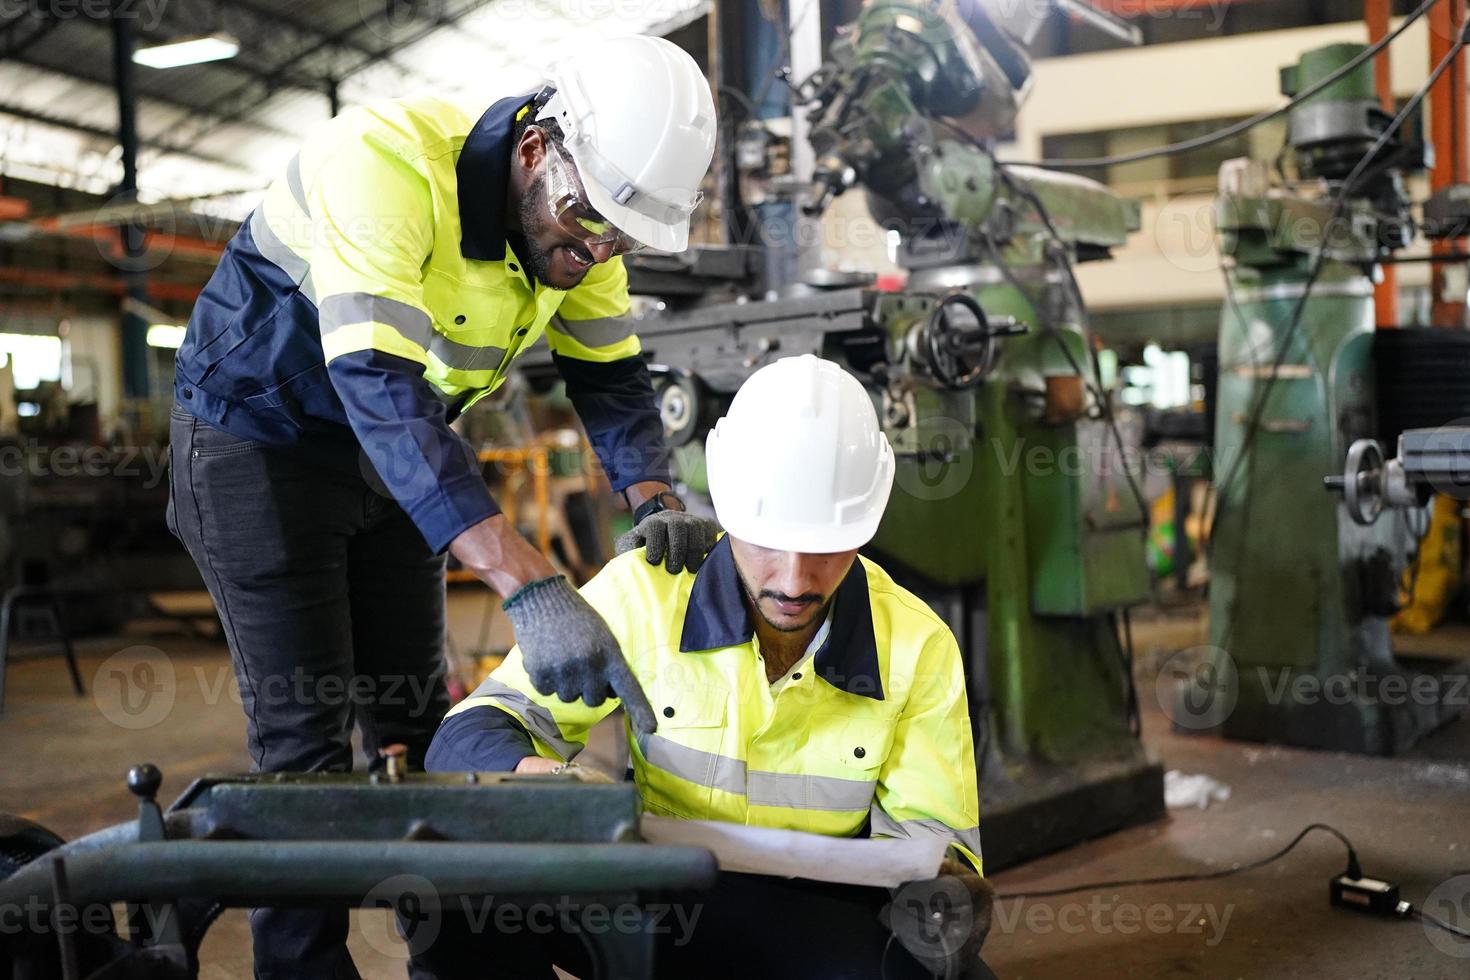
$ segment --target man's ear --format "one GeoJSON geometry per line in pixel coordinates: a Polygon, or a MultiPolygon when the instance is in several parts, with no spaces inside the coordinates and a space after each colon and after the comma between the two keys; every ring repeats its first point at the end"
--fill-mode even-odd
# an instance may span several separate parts
{"type": "Polygon", "coordinates": [[[528,178],[539,168],[545,155],[546,148],[544,135],[540,129],[534,126],[527,126],[513,150],[512,157],[522,175],[528,178]]]}

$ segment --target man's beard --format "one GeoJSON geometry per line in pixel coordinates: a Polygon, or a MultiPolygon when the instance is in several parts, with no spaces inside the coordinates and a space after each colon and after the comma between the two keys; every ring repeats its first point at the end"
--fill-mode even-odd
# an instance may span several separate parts
{"type": "Polygon", "coordinates": [[[782,633],[797,633],[810,627],[813,623],[825,618],[833,600],[832,596],[823,601],[813,593],[811,596],[817,600],[813,614],[801,623],[793,626],[784,626],[771,621],[766,615],[760,603],[760,599],[767,596],[779,598],[778,594],[769,590],[757,591],[752,588],[737,565],[737,577],[757,616],[771,628],[782,633]]]}
{"type": "Polygon", "coordinates": [[[519,206],[519,219],[524,241],[524,253],[520,256],[527,270],[536,281],[545,286],[556,288],[548,279],[551,258],[549,252],[536,245],[537,237],[543,235],[551,221],[544,195],[545,175],[539,173],[522,194],[519,206]]]}

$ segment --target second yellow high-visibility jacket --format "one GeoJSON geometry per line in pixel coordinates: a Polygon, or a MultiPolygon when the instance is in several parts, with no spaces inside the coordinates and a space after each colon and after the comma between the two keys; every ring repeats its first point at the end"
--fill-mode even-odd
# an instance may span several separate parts
{"type": "MultiPolygon", "coordinates": [[[[648,564],[641,549],[615,558],[580,592],[608,623],[658,715],[658,732],[631,739],[632,769],[647,813],[716,820],[841,836],[941,836],[981,871],[977,777],[961,655],[952,632],[934,612],[872,562],[858,557],[835,594],[826,639],[774,689],[767,677],[728,539],[722,538],[697,573],[672,574],[648,564]]],[[[428,753],[426,767],[435,770],[509,770],[529,754],[570,762],[584,748],[590,728],[618,706],[613,699],[595,708],[535,692],[516,648],[472,695],[449,712],[428,753]]]]}

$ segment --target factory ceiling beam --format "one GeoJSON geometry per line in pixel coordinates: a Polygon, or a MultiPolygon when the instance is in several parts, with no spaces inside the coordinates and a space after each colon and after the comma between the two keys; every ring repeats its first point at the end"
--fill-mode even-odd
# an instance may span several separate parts
{"type": "Polygon", "coordinates": [[[19,18],[6,26],[0,34],[0,61],[18,59],[27,49],[57,28],[61,22],[58,18],[43,13],[38,16],[19,18]],[[32,26],[28,33],[25,29],[28,25],[32,26]]]}
{"type": "MultiPolygon", "coordinates": [[[[5,115],[115,142],[118,134],[113,129],[79,122],[11,103],[0,102],[0,115],[5,115]]],[[[239,167],[239,161],[221,156],[192,150],[160,137],[150,138],[144,137],[140,139],[140,146],[168,153],[185,155],[207,162],[230,167],[239,167]]]]}
{"type": "MultiPolygon", "coordinates": [[[[223,125],[227,125],[247,115],[259,106],[259,95],[251,93],[252,84],[246,83],[197,110],[216,117],[213,121],[197,127],[189,135],[184,152],[188,153],[206,136],[223,125]]],[[[345,78],[389,55],[394,48],[412,45],[438,30],[453,25],[475,10],[486,5],[492,0],[468,0],[460,10],[435,17],[426,29],[397,45],[387,44],[375,55],[339,74],[338,78],[345,78]]],[[[385,11],[377,18],[363,18],[359,23],[330,35],[325,35],[316,43],[294,54],[276,66],[274,71],[285,71],[328,47],[339,46],[358,32],[369,28],[376,19],[386,20],[392,16],[391,8],[385,5],[385,11]]]]}
{"type": "MultiPolygon", "coordinates": [[[[312,35],[320,39],[329,35],[307,22],[288,13],[266,10],[253,0],[233,0],[232,7],[264,22],[284,24],[301,33],[312,35]]],[[[404,63],[351,37],[341,39],[339,46],[369,57],[389,66],[400,72],[427,83],[434,82],[432,76],[410,65],[404,63]]]]}
{"type": "MultiPolygon", "coordinates": [[[[290,73],[277,73],[256,67],[239,57],[208,63],[208,70],[214,72],[226,72],[247,77],[254,81],[266,83],[276,88],[292,88],[314,93],[324,92],[328,79],[314,75],[290,73]]],[[[136,27],[135,32],[140,39],[156,44],[166,43],[177,38],[181,32],[166,29],[144,30],[136,27]]],[[[145,98],[158,101],[176,108],[191,110],[197,109],[195,104],[160,96],[151,92],[143,93],[145,98]]],[[[281,136],[293,135],[253,120],[250,125],[281,136]]],[[[90,74],[75,76],[86,80],[110,85],[110,80],[90,74]]],[[[249,56],[252,51],[248,39],[242,39],[242,55],[249,56]]],[[[88,22],[105,29],[109,22],[87,17],[88,22]]],[[[35,62],[34,66],[56,71],[53,66],[35,62]]]]}
{"type": "MultiPolygon", "coordinates": [[[[12,55],[9,60],[64,77],[109,88],[113,87],[111,79],[90,71],[85,73],[73,70],[61,70],[53,64],[31,57],[12,55]]],[[[197,106],[179,99],[151,93],[140,93],[143,100],[185,112],[198,112],[197,106]]],[[[241,124],[278,138],[296,140],[300,134],[291,133],[259,120],[240,120],[241,124]]],[[[310,91],[321,91],[315,87],[310,91]]]]}

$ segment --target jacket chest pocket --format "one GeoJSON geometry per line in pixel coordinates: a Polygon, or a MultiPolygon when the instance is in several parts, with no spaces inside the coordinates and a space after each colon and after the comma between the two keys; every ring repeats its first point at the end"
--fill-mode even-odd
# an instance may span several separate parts
{"type": "Polygon", "coordinates": [[[807,744],[814,764],[827,774],[851,779],[874,780],[893,748],[897,720],[873,714],[845,711],[818,711],[812,715],[812,735],[807,744]]]}
{"type": "Polygon", "coordinates": [[[744,794],[744,763],[723,753],[726,745],[727,702],[724,691],[656,683],[647,691],[658,722],[658,730],[654,734],[637,736],[638,749],[647,764],[639,774],[640,791],[651,810],[697,819],[709,818],[718,810],[716,792],[744,794]]]}
{"type": "MultiPolygon", "coordinates": [[[[449,369],[464,372],[494,372],[501,368],[514,332],[512,321],[514,306],[504,284],[465,284],[431,269],[423,283],[425,303],[434,321],[434,331],[429,343],[429,351],[449,369]]],[[[488,382],[487,378],[465,379],[471,384],[488,382]]]]}

